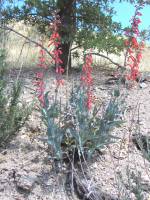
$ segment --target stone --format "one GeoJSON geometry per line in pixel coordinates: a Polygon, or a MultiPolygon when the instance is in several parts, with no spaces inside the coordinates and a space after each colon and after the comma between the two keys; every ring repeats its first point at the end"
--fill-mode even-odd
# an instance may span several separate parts
{"type": "Polygon", "coordinates": [[[143,82],[141,83],[140,84],[140,88],[143,89],[148,87],[149,86],[145,83],[143,82]]]}
{"type": "Polygon", "coordinates": [[[23,175],[18,178],[17,179],[16,186],[17,184],[18,189],[20,189],[24,190],[28,192],[31,192],[33,188],[36,181],[36,177],[27,175],[23,175]]]}
{"type": "Polygon", "coordinates": [[[0,154],[0,164],[6,162],[6,156],[0,154]]]}
{"type": "Polygon", "coordinates": [[[4,184],[3,186],[0,182],[0,192],[3,192],[4,190],[4,184]]]}

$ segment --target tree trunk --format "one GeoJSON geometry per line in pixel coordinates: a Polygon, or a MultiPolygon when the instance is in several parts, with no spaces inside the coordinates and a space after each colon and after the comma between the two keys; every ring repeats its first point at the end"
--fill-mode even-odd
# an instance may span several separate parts
{"type": "Polygon", "coordinates": [[[70,50],[72,45],[72,41],[74,30],[75,25],[74,20],[74,12],[75,0],[58,0],[57,3],[57,7],[59,11],[58,14],[60,18],[61,22],[61,27],[59,33],[61,37],[62,41],[62,43],[60,46],[60,47],[62,51],[61,59],[63,62],[62,66],[65,70],[66,72],[67,66],[69,70],[71,67],[71,55],[70,50]]]}
{"type": "Polygon", "coordinates": [[[62,51],[61,59],[63,62],[62,66],[65,70],[66,71],[68,67],[68,71],[71,67],[71,55],[69,51],[70,51],[71,46],[71,42],[65,42],[63,45],[62,43],[60,47],[62,51]]]}

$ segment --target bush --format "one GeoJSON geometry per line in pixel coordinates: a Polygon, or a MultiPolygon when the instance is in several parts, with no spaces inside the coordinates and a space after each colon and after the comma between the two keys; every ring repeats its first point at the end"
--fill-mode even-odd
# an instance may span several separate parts
{"type": "Polygon", "coordinates": [[[27,106],[24,104],[20,103],[19,99],[21,92],[21,84],[18,82],[13,84],[13,86],[9,95],[7,93],[7,82],[5,78],[4,79],[6,67],[5,58],[5,54],[6,56],[5,50],[1,49],[0,50],[0,145],[4,144],[4,143],[22,127],[24,123],[27,119],[31,111],[31,106],[27,106]]]}

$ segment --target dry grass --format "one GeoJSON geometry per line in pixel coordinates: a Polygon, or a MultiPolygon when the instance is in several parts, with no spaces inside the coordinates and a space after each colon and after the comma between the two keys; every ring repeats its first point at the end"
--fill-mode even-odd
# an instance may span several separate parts
{"type": "MultiPolygon", "coordinates": [[[[150,70],[150,47],[147,46],[147,48],[146,46],[143,52],[143,57],[142,61],[140,65],[140,71],[143,72],[141,71],[149,72],[150,70]]],[[[95,63],[98,66],[106,66],[112,68],[116,67],[115,66],[106,60],[97,56],[94,57],[95,63]]],[[[122,52],[120,56],[114,55],[112,54],[108,56],[114,61],[121,64],[122,66],[124,62],[124,57],[125,57],[123,53],[122,52]]]]}
{"type": "MultiPolygon", "coordinates": [[[[10,68],[18,68],[23,67],[28,68],[32,68],[37,66],[38,56],[38,48],[33,44],[29,43],[24,39],[18,36],[14,33],[9,33],[6,43],[7,55],[7,59],[10,68]]],[[[36,30],[36,28],[29,26],[25,25],[21,22],[19,23],[14,23],[13,28],[14,26],[14,29],[23,34],[35,40],[35,41],[39,41],[40,37],[40,36],[36,30]]],[[[150,47],[146,47],[143,53],[143,59],[141,65],[141,71],[150,71],[149,56],[150,58],[150,47]]],[[[110,68],[114,68],[115,66],[109,63],[106,59],[96,56],[94,56],[94,62],[96,66],[104,67],[106,66],[110,68]]],[[[120,56],[114,55],[109,55],[110,58],[114,61],[118,63],[123,64],[124,60],[124,57],[123,52],[120,56]]],[[[81,58],[74,59],[73,62],[73,66],[79,66],[83,61],[81,54],[82,56],[82,51],[78,50],[80,57],[81,58]]],[[[48,44],[48,40],[47,42],[44,44],[48,44]]]]}
{"type": "Polygon", "coordinates": [[[144,71],[150,71],[150,47],[146,47],[143,53],[143,57],[141,65],[141,70],[144,71]]]}
{"type": "MultiPolygon", "coordinates": [[[[36,48],[34,44],[30,43],[25,39],[20,37],[14,33],[10,32],[11,33],[6,32],[7,36],[6,38],[5,45],[7,53],[7,62],[10,68],[18,68],[22,67],[31,68],[36,66],[38,55],[38,48],[36,48]]],[[[29,26],[23,25],[23,23],[21,22],[19,23],[14,23],[13,25],[13,29],[14,29],[20,33],[21,33],[24,35],[37,41],[39,40],[39,35],[37,34],[35,34],[35,32],[34,28],[29,26]]],[[[11,25],[12,27],[12,24],[11,25]]]]}

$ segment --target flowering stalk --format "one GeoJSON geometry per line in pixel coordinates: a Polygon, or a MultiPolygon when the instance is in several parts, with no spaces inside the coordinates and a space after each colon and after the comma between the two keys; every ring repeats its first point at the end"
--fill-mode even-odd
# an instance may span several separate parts
{"type": "Polygon", "coordinates": [[[37,87],[36,90],[38,98],[43,108],[44,106],[44,96],[45,86],[44,79],[43,81],[45,71],[49,68],[48,67],[46,63],[46,54],[45,50],[41,49],[40,48],[39,54],[38,67],[40,68],[40,72],[37,72],[36,75],[36,81],[34,81],[34,85],[37,87]]]}
{"type": "Polygon", "coordinates": [[[51,28],[53,31],[50,37],[49,42],[49,43],[48,47],[52,46],[53,48],[54,49],[50,51],[50,53],[52,56],[52,61],[55,65],[56,71],[56,83],[58,88],[59,86],[64,84],[64,80],[62,78],[62,74],[64,73],[64,69],[60,66],[64,63],[63,62],[60,58],[61,53],[62,55],[62,50],[60,49],[61,39],[60,34],[59,36],[58,29],[60,24],[60,20],[56,18],[58,17],[56,16],[55,15],[55,20],[53,24],[52,23],[51,28]]]}
{"type": "MultiPolygon", "coordinates": [[[[62,63],[63,65],[62,59],[61,61],[60,56],[62,53],[61,49],[59,47],[61,43],[61,39],[59,33],[58,34],[58,29],[60,22],[60,20],[59,20],[55,17],[53,24],[51,24],[52,33],[50,37],[48,47],[51,47],[52,45],[52,51],[51,49],[50,53],[52,56],[52,61],[49,63],[54,63],[56,68],[56,85],[57,89],[60,85],[63,85],[64,81],[62,78],[62,74],[64,71],[64,70],[61,66],[62,63]]],[[[43,80],[44,76],[45,73],[48,68],[48,66],[46,63],[46,54],[45,50],[41,49],[40,48],[39,55],[39,61],[38,65],[41,70],[41,71],[36,73],[36,80],[34,83],[34,85],[38,88],[36,89],[38,98],[43,108],[44,106],[44,97],[45,85],[43,80]]]]}
{"type": "Polygon", "coordinates": [[[130,74],[129,74],[125,77],[129,80],[136,80],[139,75],[139,67],[142,57],[142,52],[144,45],[144,43],[142,42],[138,42],[139,33],[139,25],[141,22],[140,18],[138,18],[142,15],[141,12],[138,11],[143,8],[144,5],[139,5],[141,6],[136,6],[136,8],[135,15],[132,17],[131,22],[131,29],[126,30],[125,34],[128,38],[124,43],[127,48],[126,54],[125,61],[124,65],[129,67],[130,69],[130,74]]]}
{"type": "Polygon", "coordinates": [[[85,58],[85,62],[82,68],[81,82],[82,82],[83,87],[87,88],[86,89],[87,100],[86,101],[86,105],[89,111],[91,109],[92,105],[92,92],[91,88],[93,81],[92,74],[91,76],[92,72],[92,64],[93,60],[92,55],[90,52],[89,54],[87,54],[85,58]]]}

